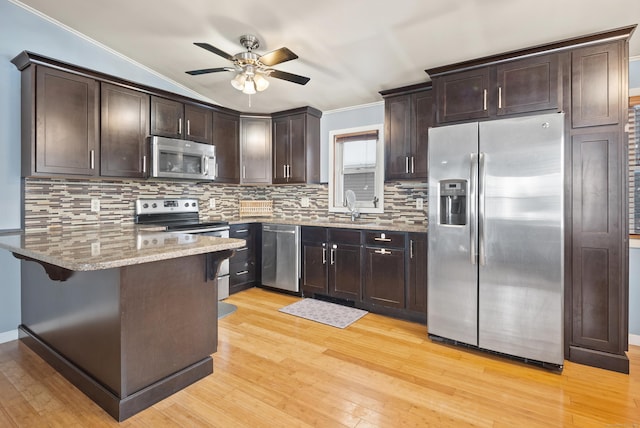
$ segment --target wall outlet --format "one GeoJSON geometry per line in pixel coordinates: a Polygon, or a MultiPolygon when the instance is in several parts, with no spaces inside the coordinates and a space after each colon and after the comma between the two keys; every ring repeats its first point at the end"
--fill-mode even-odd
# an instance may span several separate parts
{"type": "Polygon", "coordinates": [[[310,201],[309,197],[302,197],[301,200],[300,205],[301,203],[301,207],[308,208],[310,205],[310,201]]]}
{"type": "Polygon", "coordinates": [[[422,198],[416,198],[416,209],[419,210],[423,210],[424,208],[424,199],[422,198]]]}
{"type": "Polygon", "coordinates": [[[91,245],[91,256],[99,256],[100,254],[100,242],[92,242],[91,245]]]}
{"type": "Polygon", "coordinates": [[[97,213],[100,212],[100,200],[98,199],[91,199],[91,212],[97,213]]]}
{"type": "Polygon", "coordinates": [[[216,202],[215,198],[210,198],[209,201],[209,208],[211,209],[215,209],[216,207],[216,202]]]}

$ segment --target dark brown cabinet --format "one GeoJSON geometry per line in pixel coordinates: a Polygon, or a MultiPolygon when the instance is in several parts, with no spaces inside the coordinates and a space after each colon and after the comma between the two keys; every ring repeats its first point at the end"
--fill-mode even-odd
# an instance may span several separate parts
{"type": "Polygon", "coordinates": [[[432,92],[429,85],[428,89],[421,88],[416,92],[405,93],[400,95],[389,95],[402,90],[384,91],[385,99],[385,180],[427,179],[428,129],[434,122],[433,111],[434,104],[432,92]]]}
{"type": "Polygon", "coordinates": [[[260,224],[256,223],[231,224],[229,234],[230,238],[244,239],[246,243],[244,247],[235,250],[234,254],[229,260],[229,294],[231,294],[253,287],[259,279],[258,274],[260,264],[258,259],[259,251],[258,252],[259,245],[258,241],[260,233],[260,224]]]}
{"type": "Polygon", "coordinates": [[[353,230],[316,227],[302,227],[302,291],[304,295],[322,294],[357,302],[361,297],[361,239],[359,230],[353,230]]]}
{"type": "Polygon", "coordinates": [[[60,70],[37,65],[32,65],[22,70],[22,176],[68,175],[73,176],[97,176],[99,172],[99,84],[96,80],[60,70]]]}
{"type": "Polygon", "coordinates": [[[211,144],[212,140],[211,132],[212,128],[212,110],[208,108],[191,104],[186,104],[175,100],[153,96],[151,98],[151,120],[150,133],[153,135],[183,139],[204,143],[211,144]]]}
{"type": "Polygon", "coordinates": [[[363,301],[383,306],[401,309],[405,309],[405,234],[400,232],[376,232],[370,231],[365,233],[366,241],[365,251],[363,301]]]}
{"type": "Polygon", "coordinates": [[[305,183],[320,183],[320,122],[321,112],[306,106],[305,108],[272,114],[273,137],[272,142],[273,146],[272,155],[273,168],[272,173],[272,184],[305,183]]]}
{"type": "Polygon", "coordinates": [[[409,233],[407,247],[408,256],[406,257],[407,263],[406,269],[407,273],[406,304],[406,309],[412,311],[417,312],[424,316],[426,321],[427,295],[427,233],[409,233]]]}
{"type": "Polygon", "coordinates": [[[213,143],[216,148],[216,160],[217,168],[215,178],[215,182],[228,183],[240,183],[240,165],[239,148],[240,142],[239,138],[240,130],[240,120],[239,115],[235,115],[218,112],[213,112],[213,143]]]}
{"type": "Polygon", "coordinates": [[[101,83],[101,95],[100,176],[146,178],[148,165],[147,140],[149,129],[149,95],[138,91],[107,83],[101,83]]]}
{"type": "Polygon", "coordinates": [[[504,62],[494,66],[479,67],[469,70],[438,75],[438,69],[428,71],[432,76],[436,93],[437,119],[438,123],[473,120],[539,111],[559,109],[559,82],[560,78],[558,54],[553,53],[504,62]]]}

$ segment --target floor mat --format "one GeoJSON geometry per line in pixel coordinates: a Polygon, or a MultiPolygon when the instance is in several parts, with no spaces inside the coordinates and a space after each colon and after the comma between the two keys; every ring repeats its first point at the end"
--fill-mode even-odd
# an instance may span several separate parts
{"type": "Polygon", "coordinates": [[[367,311],[359,309],[314,299],[306,298],[278,310],[282,312],[339,328],[345,328],[368,313],[367,311]]]}

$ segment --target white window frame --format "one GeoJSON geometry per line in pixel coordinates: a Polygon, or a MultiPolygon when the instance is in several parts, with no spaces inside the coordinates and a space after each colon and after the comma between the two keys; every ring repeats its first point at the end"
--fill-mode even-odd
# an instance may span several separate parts
{"type": "Polygon", "coordinates": [[[377,130],[378,138],[376,145],[376,158],[375,179],[376,195],[378,198],[377,207],[363,205],[363,201],[357,201],[356,208],[359,213],[373,213],[375,214],[384,213],[384,124],[377,124],[364,126],[344,129],[333,130],[329,132],[329,186],[328,197],[329,201],[328,208],[329,212],[350,214],[348,208],[342,205],[335,205],[335,197],[336,171],[336,163],[335,154],[336,137],[345,134],[364,132],[377,130]]]}

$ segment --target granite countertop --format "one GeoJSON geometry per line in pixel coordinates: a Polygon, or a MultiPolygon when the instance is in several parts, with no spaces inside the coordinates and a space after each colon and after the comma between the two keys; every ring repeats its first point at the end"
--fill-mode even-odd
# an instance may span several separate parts
{"type": "Polygon", "coordinates": [[[419,225],[409,224],[402,222],[369,222],[362,220],[339,222],[332,222],[328,220],[283,219],[271,217],[237,217],[239,218],[228,219],[229,224],[258,223],[287,224],[305,226],[311,226],[355,229],[364,230],[396,231],[405,232],[420,232],[427,233],[427,225],[419,225]]]}
{"type": "Polygon", "coordinates": [[[40,261],[74,271],[89,271],[113,268],[162,260],[239,248],[245,245],[245,240],[165,232],[132,226],[124,227],[100,227],[60,229],[44,232],[27,232],[19,231],[0,234],[0,248],[40,261]]]}

